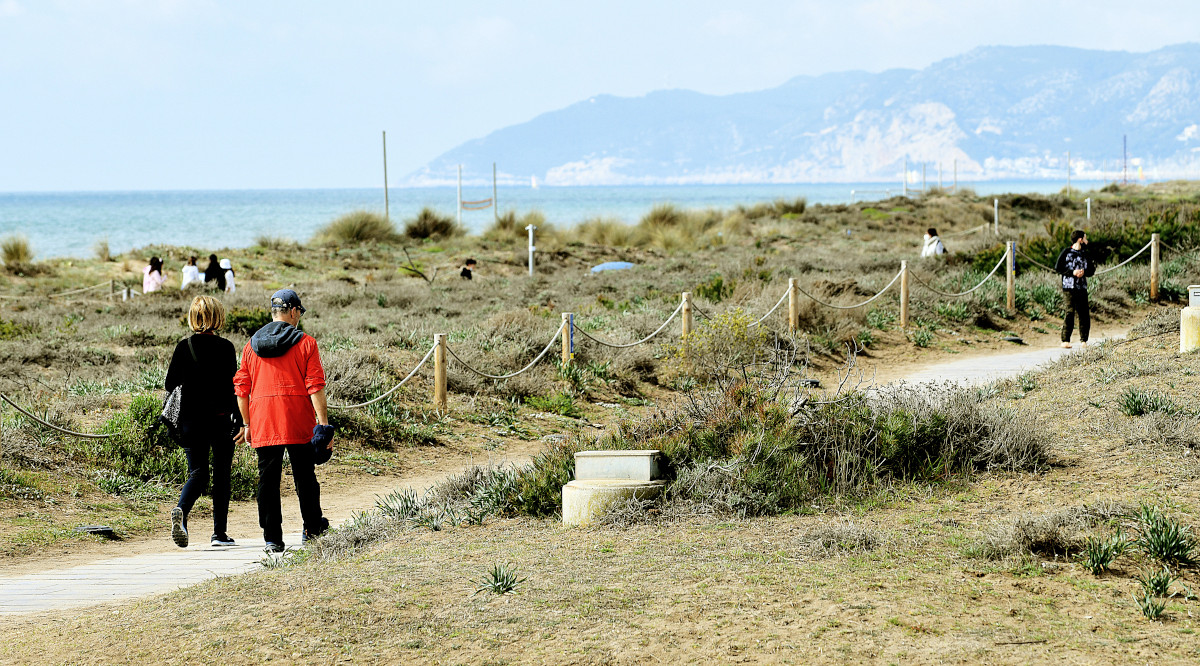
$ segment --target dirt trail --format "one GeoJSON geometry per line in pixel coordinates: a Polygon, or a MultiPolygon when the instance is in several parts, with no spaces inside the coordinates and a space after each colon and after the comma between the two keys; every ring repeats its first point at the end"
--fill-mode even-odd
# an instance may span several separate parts
{"type": "MultiPolygon", "coordinates": [[[[340,470],[327,475],[318,467],[318,478],[321,484],[322,509],[332,524],[336,525],[350,518],[354,514],[374,507],[376,497],[398,489],[408,488],[423,491],[441,480],[458,473],[471,465],[489,462],[524,463],[543,445],[538,440],[508,447],[506,451],[484,457],[467,451],[452,451],[447,455],[428,460],[405,473],[387,476],[352,475],[340,470]]],[[[109,542],[82,542],[70,544],[69,552],[44,552],[0,561],[0,576],[14,576],[81,565],[111,558],[179,550],[170,540],[168,514],[164,512],[162,518],[163,529],[157,533],[109,542]]],[[[255,503],[251,500],[231,503],[227,533],[235,539],[261,536],[255,503]]],[[[282,487],[283,524],[285,533],[299,529],[302,522],[291,479],[285,472],[282,487]]],[[[211,517],[196,515],[190,522],[193,543],[207,543],[211,530],[211,517]]]]}

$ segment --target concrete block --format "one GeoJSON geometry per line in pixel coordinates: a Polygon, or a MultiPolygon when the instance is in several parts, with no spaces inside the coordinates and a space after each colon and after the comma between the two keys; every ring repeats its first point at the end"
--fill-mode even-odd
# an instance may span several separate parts
{"type": "Polygon", "coordinates": [[[580,480],[576,479],[563,487],[562,495],[563,505],[562,516],[565,525],[586,526],[604,514],[615,504],[633,498],[641,500],[651,499],[660,494],[666,483],[665,481],[599,480],[580,480]]]}
{"type": "Polygon", "coordinates": [[[659,461],[662,454],[657,450],[613,450],[609,451],[582,451],[575,454],[576,469],[575,480],[617,480],[650,481],[659,478],[659,461]]]}

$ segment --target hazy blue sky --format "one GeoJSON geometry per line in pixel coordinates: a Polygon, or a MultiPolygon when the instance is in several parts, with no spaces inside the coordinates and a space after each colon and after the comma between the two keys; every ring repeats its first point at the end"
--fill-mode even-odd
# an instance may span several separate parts
{"type": "Polygon", "coordinates": [[[0,191],[55,190],[346,187],[380,185],[380,130],[388,130],[391,182],[461,142],[602,92],[631,97],[661,88],[684,88],[718,94],[772,87],[796,75],[855,69],[919,68],[981,45],[1048,44],[1141,52],[1197,38],[1200,4],[1193,1],[891,0],[710,1],[484,2],[131,0],[0,0],[0,191]]]}

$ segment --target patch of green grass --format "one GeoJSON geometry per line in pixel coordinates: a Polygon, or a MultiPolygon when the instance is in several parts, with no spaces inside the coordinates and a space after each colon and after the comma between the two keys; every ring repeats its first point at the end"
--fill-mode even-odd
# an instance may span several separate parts
{"type": "Polygon", "coordinates": [[[573,396],[567,393],[557,393],[547,396],[531,396],[526,399],[526,404],[532,408],[542,411],[572,418],[580,418],[584,415],[582,409],[577,405],[573,396]]]}
{"type": "Polygon", "coordinates": [[[1180,408],[1164,395],[1154,392],[1130,387],[1120,394],[1117,404],[1120,411],[1129,416],[1140,416],[1152,412],[1162,412],[1168,414],[1175,414],[1180,412],[1180,408]]]}

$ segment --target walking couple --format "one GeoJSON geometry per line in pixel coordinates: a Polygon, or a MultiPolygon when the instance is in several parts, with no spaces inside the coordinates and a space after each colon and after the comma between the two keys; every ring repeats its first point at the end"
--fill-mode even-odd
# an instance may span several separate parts
{"type": "Polygon", "coordinates": [[[214,296],[198,296],[192,301],[187,320],[194,334],[176,345],[164,385],[168,393],[181,386],[178,439],[187,456],[189,473],[177,506],[171,511],[172,539],[180,547],[189,546],[188,517],[194,504],[210,485],[209,457],[212,457],[213,546],[234,546],[227,532],[231,469],[236,445],[247,442],[258,457],[257,496],[259,519],[268,553],[284,551],[280,491],[284,453],[289,459],[303,520],[304,542],[329,528],[320,506],[320,489],[313,466],[327,462],[332,452],[332,429],[328,421],[324,374],[316,341],[297,328],[305,309],[295,291],[285,288],[274,293],[270,302],[272,321],[254,333],[242,352],[242,364],[239,370],[233,344],[216,334],[224,327],[225,308],[214,296]]]}

